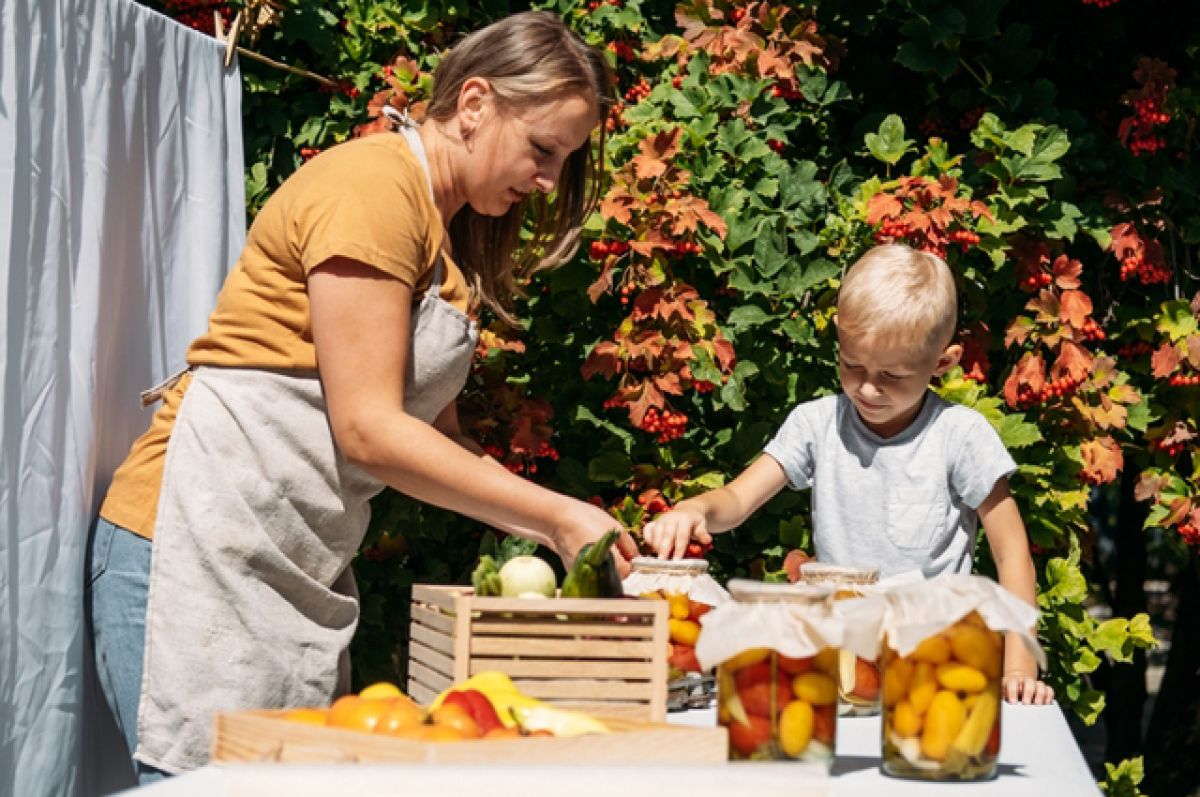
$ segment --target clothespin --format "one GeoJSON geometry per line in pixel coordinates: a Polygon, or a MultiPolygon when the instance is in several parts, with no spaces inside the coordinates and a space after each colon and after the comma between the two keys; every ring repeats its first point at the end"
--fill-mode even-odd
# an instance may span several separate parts
{"type": "Polygon", "coordinates": [[[225,45],[223,64],[226,69],[232,65],[233,57],[237,49],[237,41],[241,29],[243,14],[242,9],[236,13],[228,31],[225,31],[223,20],[219,12],[214,9],[214,37],[221,43],[225,45]]]}

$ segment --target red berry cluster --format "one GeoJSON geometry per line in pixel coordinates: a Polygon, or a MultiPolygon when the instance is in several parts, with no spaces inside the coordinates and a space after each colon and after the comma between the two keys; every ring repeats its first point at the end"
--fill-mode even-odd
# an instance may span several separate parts
{"type": "Polygon", "coordinates": [[[303,160],[307,161],[310,160],[316,156],[322,151],[320,148],[310,147],[305,147],[300,149],[300,154],[303,160]]]}
{"type": "Polygon", "coordinates": [[[1093,317],[1089,317],[1084,323],[1082,330],[1085,339],[1092,341],[1103,342],[1106,338],[1106,334],[1093,317]]]}
{"type": "Polygon", "coordinates": [[[1189,521],[1178,524],[1177,528],[1178,532],[1181,536],[1186,544],[1196,546],[1200,546],[1200,530],[1189,521]]]}
{"type": "Polygon", "coordinates": [[[1144,153],[1152,154],[1166,146],[1165,138],[1156,134],[1156,128],[1168,124],[1172,117],[1162,109],[1167,93],[1165,88],[1153,89],[1147,85],[1156,95],[1138,98],[1132,101],[1135,116],[1122,121],[1118,131],[1123,142],[1134,156],[1139,156],[1144,153]]]}
{"type": "Polygon", "coordinates": [[[950,233],[949,237],[951,241],[959,244],[962,251],[966,252],[970,247],[978,245],[981,239],[979,235],[971,231],[960,229],[950,233]]]}
{"type": "Polygon", "coordinates": [[[1156,264],[1141,256],[1134,255],[1123,259],[1118,277],[1123,281],[1127,281],[1134,277],[1144,285],[1152,285],[1156,283],[1169,283],[1172,276],[1170,269],[1163,265],[1156,264]]]}
{"type": "Polygon", "coordinates": [[[681,258],[688,254],[698,254],[702,251],[702,247],[697,243],[693,241],[676,241],[669,253],[676,258],[681,258]]]}
{"type": "Polygon", "coordinates": [[[1187,374],[1177,373],[1170,376],[1167,382],[1172,386],[1191,386],[1200,384],[1200,374],[1187,374]]]}
{"type": "Polygon", "coordinates": [[[712,550],[713,546],[711,542],[707,543],[690,542],[686,547],[685,556],[688,558],[703,558],[708,552],[712,550]]]}
{"type": "Polygon", "coordinates": [[[627,306],[631,300],[630,298],[633,288],[631,284],[625,282],[620,289],[620,302],[623,306],[627,306]]]}
{"type": "Polygon", "coordinates": [[[696,392],[702,395],[706,395],[712,392],[716,386],[715,384],[706,380],[699,380],[694,383],[694,388],[696,392]]]}
{"type": "Polygon", "coordinates": [[[645,512],[651,516],[659,514],[668,510],[670,506],[662,495],[660,491],[655,489],[645,491],[638,496],[637,503],[642,506],[645,512]]]}
{"type": "Polygon", "coordinates": [[[776,153],[782,153],[786,147],[786,142],[776,139],[768,139],[767,146],[776,153]]]}
{"type": "Polygon", "coordinates": [[[1040,391],[1035,391],[1029,384],[1023,384],[1018,387],[1017,406],[1021,409],[1027,409],[1036,405],[1047,403],[1052,399],[1059,398],[1069,395],[1077,389],[1083,380],[1074,378],[1066,373],[1058,379],[1046,382],[1040,391]]]}
{"type": "Polygon", "coordinates": [[[1167,442],[1164,438],[1151,442],[1151,448],[1156,449],[1166,454],[1171,457],[1176,457],[1180,455],[1185,448],[1185,444],[1179,441],[1171,442],[1167,442]]]}
{"type": "Polygon", "coordinates": [[[680,412],[674,412],[670,410],[664,410],[660,412],[657,408],[651,407],[644,416],[641,426],[643,430],[657,435],[657,442],[666,443],[683,436],[687,422],[687,416],[680,412]]]}
{"type": "Polygon", "coordinates": [[[182,24],[200,32],[210,35],[214,34],[213,10],[218,11],[227,29],[235,13],[221,0],[165,0],[164,5],[165,12],[182,24]]]}
{"type": "Polygon", "coordinates": [[[610,133],[614,133],[618,128],[626,125],[622,113],[625,107],[623,103],[617,102],[612,106],[607,115],[605,123],[606,132],[610,133]]]}
{"type": "Polygon", "coordinates": [[[729,19],[732,24],[736,25],[744,19],[747,10],[743,7],[733,7],[729,13],[729,19]]]}
{"type": "Polygon", "coordinates": [[[959,125],[962,130],[972,130],[977,126],[979,121],[987,111],[986,106],[978,106],[964,112],[959,121],[959,125]]]}
{"type": "Polygon", "coordinates": [[[630,250],[630,247],[628,243],[621,241],[613,241],[609,242],[601,241],[593,241],[589,246],[589,256],[594,260],[602,260],[609,255],[620,255],[630,250]]]}
{"type": "Polygon", "coordinates": [[[617,56],[617,58],[626,62],[632,62],[636,56],[635,52],[629,44],[621,40],[617,40],[608,43],[605,48],[617,56]]]}
{"type": "Polygon", "coordinates": [[[649,95],[651,91],[651,86],[645,77],[640,77],[637,82],[624,93],[624,99],[629,103],[633,105],[649,95]]]}
{"type": "Polygon", "coordinates": [[[1117,356],[1124,358],[1133,358],[1151,353],[1154,349],[1152,345],[1145,341],[1138,341],[1134,343],[1125,345],[1117,349],[1117,356]]]}
{"type": "Polygon", "coordinates": [[[928,138],[944,136],[944,126],[940,121],[930,117],[924,117],[918,125],[919,131],[928,138]]]}
{"type": "Polygon", "coordinates": [[[1116,4],[1120,0],[1082,0],[1083,4],[1088,5],[1093,5],[1101,9],[1109,7],[1116,4]]]}
{"type": "Polygon", "coordinates": [[[771,93],[773,97],[788,100],[799,100],[803,98],[803,94],[799,89],[791,80],[777,82],[772,86],[771,93]]]}
{"type": "Polygon", "coordinates": [[[683,80],[682,76],[677,75],[672,78],[672,87],[675,89],[681,89],[683,80]]]}
{"type": "Polygon", "coordinates": [[[1053,282],[1053,278],[1050,273],[1043,271],[1036,271],[1026,275],[1020,280],[1019,284],[1022,289],[1030,291],[1036,291],[1043,287],[1047,287],[1053,282]]]}
{"type": "Polygon", "coordinates": [[[607,5],[618,8],[621,7],[621,0],[591,0],[587,5],[588,11],[593,12],[597,10],[602,6],[607,5]]]}

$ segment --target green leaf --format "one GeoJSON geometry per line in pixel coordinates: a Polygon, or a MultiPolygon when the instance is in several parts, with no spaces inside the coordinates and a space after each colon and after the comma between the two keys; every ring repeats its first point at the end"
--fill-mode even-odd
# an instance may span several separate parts
{"type": "Polygon", "coordinates": [[[779,295],[796,299],[803,297],[806,292],[815,287],[826,283],[840,276],[841,272],[840,266],[833,262],[823,258],[819,258],[808,262],[807,264],[795,263],[793,267],[780,276],[778,281],[779,289],[779,295]]]}
{"type": "Polygon", "coordinates": [[[779,541],[786,549],[808,549],[810,542],[810,530],[808,520],[802,515],[794,515],[788,518],[779,521],[779,541]]]}
{"type": "Polygon", "coordinates": [[[1021,414],[1010,414],[1004,416],[996,427],[1002,441],[1007,448],[1012,449],[1024,448],[1039,442],[1043,439],[1040,429],[1037,424],[1027,422],[1021,414]]]}
{"type": "Polygon", "coordinates": [[[626,454],[631,452],[634,442],[633,434],[627,429],[604,418],[596,416],[588,407],[581,404],[576,406],[572,419],[574,423],[587,423],[597,428],[605,430],[620,440],[623,445],[623,449],[626,454]]]}
{"type": "Polygon", "coordinates": [[[786,227],[785,219],[779,218],[772,224],[764,224],[755,242],[754,253],[754,260],[757,271],[763,277],[769,279],[779,272],[788,262],[786,227]]]}
{"type": "MultiPolygon", "coordinates": [[[[1029,149],[1027,156],[1003,159],[1009,166],[1013,179],[1041,182],[1058,179],[1063,175],[1056,161],[1070,149],[1070,142],[1065,132],[1055,127],[1044,127],[1039,131],[1029,149]]],[[[1013,146],[1022,152],[1024,147],[1013,146]]],[[[1024,128],[1013,135],[1020,135],[1024,128]]]]}
{"type": "Polygon", "coordinates": [[[1144,764],[1142,756],[1123,760],[1117,765],[1105,761],[1106,774],[1100,785],[1106,797],[1145,797],[1138,787],[1144,780],[1144,764]]]}
{"type": "Polygon", "coordinates": [[[1190,304],[1187,300],[1176,300],[1163,303],[1160,317],[1157,322],[1156,327],[1159,331],[1167,334],[1172,342],[1177,342],[1188,337],[1197,331],[1197,322],[1191,311],[1190,304]]]}
{"type": "Polygon", "coordinates": [[[601,452],[588,463],[588,477],[597,482],[611,483],[617,486],[623,486],[631,480],[633,471],[633,463],[623,451],[610,449],[601,452]]]}
{"type": "Polygon", "coordinates": [[[881,124],[877,133],[867,133],[864,138],[868,150],[873,157],[889,165],[894,165],[907,153],[915,150],[915,142],[904,137],[905,130],[903,121],[896,113],[886,117],[881,124]]]}
{"type": "Polygon", "coordinates": [[[1078,231],[1077,221],[1082,217],[1081,211],[1073,204],[1063,202],[1053,201],[1044,206],[1038,213],[1038,221],[1046,231],[1048,237],[1061,240],[1073,240],[1078,231]]]}
{"type": "Polygon", "coordinates": [[[726,320],[726,326],[736,330],[740,330],[761,325],[775,320],[775,317],[756,305],[747,304],[735,308],[728,316],[726,320]]]}

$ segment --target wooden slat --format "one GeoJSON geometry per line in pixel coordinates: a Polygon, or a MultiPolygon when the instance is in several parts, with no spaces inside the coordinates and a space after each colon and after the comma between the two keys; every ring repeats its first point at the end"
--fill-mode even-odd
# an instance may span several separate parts
{"type": "Polygon", "coordinates": [[[410,627],[410,641],[416,641],[451,658],[455,655],[455,641],[452,636],[415,624],[410,627]]]}
{"type": "Polygon", "coordinates": [[[422,663],[434,670],[442,673],[447,677],[454,678],[455,670],[455,662],[452,658],[433,650],[418,642],[410,640],[410,660],[422,663]]]}
{"type": "Polygon", "coordinates": [[[523,658],[553,657],[575,659],[583,658],[620,660],[639,659],[651,660],[655,653],[654,643],[637,641],[617,642],[610,640],[581,640],[523,637],[480,637],[469,640],[469,651],[471,655],[490,656],[509,654],[523,658]]]}
{"type": "Polygon", "coordinates": [[[554,659],[550,660],[533,660],[518,658],[487,658],[473,657],[471,663],[471,674],[495,669],[514,677],[609,678],[653,680],[653,664],[648,661],[587,661],[554,659]]]}
{"type": "Polygon", "coordinates": [[[471,592],[470,588],[450,586],[414,584],[412,588],[412,598],[414,602],[431,604],[452,613],[454,606],[454,600],[457,595],[471,592]]]}
{"type": "Polygon", "coordinates": [[[448,635],[452,635],[454,628],[454,622],[453,618],[426,606],[414,603],[410,609],[411,622],[443,632],[448,635]]]}
{"type": "Polygon", "coordinates": [[[471,597],[471,610],[488,614],[499,613],[510,613],[516,616],[532,617],[564,615],[568,621],[581,617],[585,619],[623,617],[627,619],[653,617],[654,609],[650,601],[631,599],[589,599],[571,598],[531,599],[488,597],[471,597]]]}
{"type": "Polygon", "coordinates": [[[546,680],[514,679],[515,684],[521,692],[540,699],[613,700],[648,702],[651,695],[650,683],[646,681],[586,680],[550,679],[546,680]]]}
{"type": "Polygon", "coordinates": [[[412,674],[410,672],[407,694],[415,701],[423,705],[428,705],[434,700],[441,690],[435,690],[417,681],[413,680],[412,674]]]}
{"type": "Polygon", "coordinates": [[[668,665],[666,660],[669,647],[669,632],[668,615],[669,607],[665,601],[654,601],[657,610],[654,624],[655,634],[653,643],[654,649],[652,667],[653,678],[650,701],[651,711],[649,719],[655,722],[665,722],[668,686],[667,681],[668,665]]]}
{"type": "Polygon", "coordinates": [[[603,716],[611,733],[564,738],[532,737],[508,740],[470,741],[451,743],[432,743],[291,722],[282,719],[283,712],[256,711],[219,714],[215,720],[212,759],[217,762],[257,762],[268,761],[326,763],[373,762],[454,763],[616,763],[721,763],[727,759],[727,736],[724,728],[697,728],[638,722],[623,718],[603,716]]]}
{"type": "MultiPolygon", "coordinates": [[[[429,668],[416,661],[409,661],[409,689],[413,688],[414,684],[429,690],[433,693],[428,699],[430,700],[454,682],[452,678],[445,674],[429,668]]],[[[415,694],[410,691],[409,695],[419,702],[425,702],[415,694]]]]}
{"type": "Polygon", "coordinates": [[[530,622],[526,620],[504,620],[489,614],[471,624],[472,635],[547,636],[629,638],[652,639],[655,632],[652,620],[618,624],[608,621],[586,622],[552,621],[543,620],[536,622],[530,622]]]}

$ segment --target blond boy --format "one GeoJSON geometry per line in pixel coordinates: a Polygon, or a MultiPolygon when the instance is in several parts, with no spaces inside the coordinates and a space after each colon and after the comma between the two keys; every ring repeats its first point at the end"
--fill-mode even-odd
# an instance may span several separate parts
{"type": "MultiPolygon", "coordinates": [[[[709,543],[712,534],[735,528],[784,487],[813,490],[813,541],[818,561],[879,569],[883,576],[919,569],[927,576],[971,572],[977,525],[981,520],[1002,585],[1036,607],[1036,579],[1023,522],[1006,480],[1017,467],[992,426],[977,411],[945,401],[928,389],[930,381],[958,363],[962,347],[953,343],[957,302],[953,274],[939,257],[894,244],[872,248],[848,270],[838,296],[839,375],[844,392],[797,405],[759,459],[724,487],[685,500],[646,526],[644,536],[660,557],[682,556],[690,540],[709,543]]],[[[1002,692],[1010,702],[1049,703],[1054,691],[1038,679],[1036,664],[1022,644],[1006,644],[1002,692]]]]}

